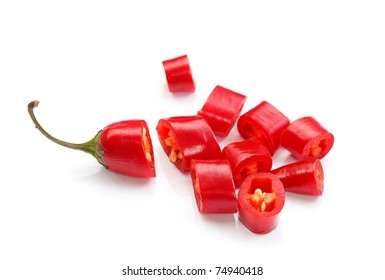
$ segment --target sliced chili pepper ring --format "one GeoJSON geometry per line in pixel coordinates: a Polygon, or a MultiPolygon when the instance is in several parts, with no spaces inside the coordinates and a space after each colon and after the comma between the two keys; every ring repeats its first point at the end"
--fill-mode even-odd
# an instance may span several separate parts
{"type": "Polygon", "coordinates": [[[237,213],[237,199],[235,193],[235,188],[233,182],[231,170],[230,166],[227,160],[199,160],[193,159],[191,162],[191,175],[196,203],[198,208],[201,213],[237,213]]]}
{"type": "Polygon", "coordinates": [[[213,131],[215,135],[220,137],[224,137],[228,135],[230,131],[233,127],[236,121],[239,116],[244,104],[246,100],[246,96],[221,86],[217,85],[210,94],[202,108],[198,113],[200,115],[204,117],[209,124],[213,131]]]}
{"type": "Polygon", "coordinates": [[[294,121],[282,132],[281,145],[291,153],[295,157],[301,160],[316,158],[321,159],[329,153],[334,143],[334,136],[318,122],[315,118],[309,116],[300,118],[294,121]]]}
{"type": "Polygon", "coordinates": [[[203,117],[196,115],[192,116],[179,116],[161,119],[160,119],[156,128],[161,145],[166,154],[168,155],[171,161],[179,170],[184,171],[190,170],[190,163],[191,159],[219,159],[221,156],[221,149],[210,127],[203,117]]]}
{"type": "Polygon", "coordinates": [[[195,82],[192,73],[189,60],[187,55],[183,55],[181,56],[166,60],[162,62],[165,71],[168,87],[170,92],[174,93],[193,92],[195,91],[195,82]]]}
{"type": "Polygon", "coordinates": [[[266,172],[271,170],[272,164],[272,158],[268,149],[264,141],[258,137],[255,137],[245,140],[231,143],[225,146],[222,151],[223,156],[228,160],[231,166],[235,185],[238,189],[242,182],[247,176],[257,172],[266,172]]]}
{"type": "Polygon", "coordinates": [[[324,174],[322,165],[320,159],[309,159],[311,160],[300,161],[281,166],[271,171],[274,174],[280,179],[284,186],[286,192],[290,192],[307,195],[319,196],[323,194],[324,186],[324,174]]]}
{"type": "Polygon", "coordinates": [[[279,220],[279,215],[285,204],[285,193],[283,185],[277,176],[268,172],[262,172],[253,174],[245,178],[239,189],[238,196],[238,204],[239,218],[243,225],[253,232],[262,234],[269,233],[277,227],[279,220]]]}
{"type": "Polygon", "coordinates": [[[285,115],[272,105],[266,101],[262,101],[262,102],[239,117],[237,125],[238,130],[242,137],[246,139],[252,137],[259,137],[263,139],[266,143],[271,155],[273,155],[278,147],[279,147],[282,133],[284,130],[290,123],[289,119],[285,115]]]}

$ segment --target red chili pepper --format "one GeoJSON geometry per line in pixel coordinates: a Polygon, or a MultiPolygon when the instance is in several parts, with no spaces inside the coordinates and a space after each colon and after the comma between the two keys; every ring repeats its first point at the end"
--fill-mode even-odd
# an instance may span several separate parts
{"type": "Polygon", "coordinates": [[[222,151],[223,156],[229,161],[234,179],[235,186],[238,188],[241,184],[244,179],[249,175],[258,172],[266,172],[271,170],[272,164],[272,158],[266,145],[264,141],[258,137],[254,137],[243,141],[235,142],[229,144],[224,147],[222,151]]]}
{"type": "Polygon", "coordinates": [[[169,91],[174,93],[193,92],[195,91],[195,82],[193,78],[189,60],[187,55],[183,55],[178,57],[163,61],[163,65],[165,72],[168,85],[169,91]]]}
{"type": "Polygon", "coordinates": [[[286,192],[290,192],[308,195],[321,196],[323,192],[324,186],[324,175],[322,165],[320,159],[313,159],[309,160],[296,162],[282,166],[271,171],[275,175],[280,179],[284,186],[286,192]]]}
{"type": "Polygon", "coordinates": [[[90,154],[96,158],[100,164],[111,171],[130,176],[141,177],[156,177],[152,144],[147,124],[144,120],[128,120],[114,123],[107,126],[98,132],[96,136],[89,141],[81,144],[76,144],[63,141],[52,136],[44,130],[38,122],[32,110],[38,106],[39,101],[33,101],[28,104],[28,112],[37,129],[45,136],[52,141],[60,145],[73,149],[83,151],[90,154]]]}
{"type": "Polygon", "coordinates": [[[283,185],[279,178],[271,173],[262,172],[260,173],[255,173],[245,178],[239,189],[238,198],[238,208],[240,221],[251,231],[255,233],[269,233],[277,227],[280,213],[283,208],[285,201],[285,193],[283,185]]]}
{"type": "Polygon", "coordinates": [[[198,111],[198,114],[204,117],[211,127],[215,135],[222,137],[227,136],[234,125],[236,120],[239,116],[244,104],[247,97],[246,96],[233,91],[218,85],[217,85],[211,93],[200,111],[198,111]]]}
{"type": "Polygon", "coordinates": [[[235,193],[235,188],[233,182],[230,165],[227,160],[195,160],[191,160],[191,176],[194,189],[194,193],[198,209],[202,213],[237,213],[237,199],[235,193]]]}
{"type": "Polygon", "coordinates": [[[271,104],[265,101],[263,101],[258,105],[239,117],[237,125],[240,135],[246,139],[255,136],[261,137],[266,143],[271,155],[273,155],[276,150],[280,144],[281,135],[283,131],[290,123],[289,119],[271,104]]]}
{"type": "Polygon", "coordinates": [[[221,149],[210,127],[203,117],[196,115],[192,116],[179,116],[161,119],[160,119],[156,128],[161,145],[171,161],[179,170],[184,171],[190,170],[190,163],[191,159],[219,159],[221,156],[221,149]]]}
{"type": "Polygon", "coordinates": [[[282,132],[281,145],[289,151],[295,157],[302,160],[314,158],[321,159],[330,151],[334,143],[334,136],[320,124],[317,120],[309,116],[295,120],[282,132]]]}

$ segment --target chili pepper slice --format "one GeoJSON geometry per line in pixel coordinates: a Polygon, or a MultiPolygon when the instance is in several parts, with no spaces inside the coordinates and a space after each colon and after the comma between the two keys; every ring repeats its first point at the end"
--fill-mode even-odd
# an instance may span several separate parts
{"type": "Polygon", "coordinates": [[[235,188],[233,182],[231,170],[230,166],[227,160],[201,160],[193,159],[191,162],[191,175],[196,203],[198,208],[201,213],[237,213],[237,199],[235,193],[235,188]]]}
{"type": "Polygon", "coordinates": [[[37,120],[33,111],[38,105],[40,101],[33,101],[28,104],[28,111],[31,118],[37,129],[46,137],[55,143],[71,149],[79,150],[90,154],[95,157],[100,164],[111,171],[130,176],[147,178],[156,176],[152,143],[147,124],[145,120],[127,120],[110,124],[98,132],[95,137],[85,143],[77,144],[71,143],[57,139],[44,130],[37,120]]]}
{"type": "Polygon", "coordinates": [[[289,119],[275,107],[266,101],[262,101],[262,102],[244,114],[239,117],[237,125],[239,132],[243,138],[249,138],[254,136],[261,137],[266,143],[271,155],[273,155],[280,144],[281,135],[283,131],[290,123],[289,119]]]}
{"type": "Polygon", "coordinates": [[[190,170],[190,163],[191,159],[217,159],[221,158],[221,149],[210,127],[204,118],[198,115],[194,115],[192,116],[178,116],[160,119],[156,128],[161,145],[166,154],[168,155],[171,162],[181,171],[186,171],[190,170]]]}
{"type": "Polygon", "coordinates": [[[281,145],[289,151],[292,155],[301,160],[316,158],[321,159],[330,151],[334,143],[334,136],[326,129],[314,118],[309,116],[298,119],[294,121],[282,132],[281,145]]]}
{"type": "Polygon", "coordinates": [[[221,86],[217,85],[211,93],[200,111],[198,111],[198,114],[204,117],[211,127],[213,131],[216,136],[223,137],[227,136],[234,125],[236,120],[239,116],[244,104],[247,97],[246,96],[228,89],[221,86]]]}
{"type": "Polygon", "coordinates": [[[321,196],[323,192],[324,188],[324,176],[323,169],[320,159],[312,159],[310,160],[300,161],[281,166],[271,171],[271,173],[275,175],[280,179],[284,186],[286,192],[291,192],[301,194],[317,196],[321,196]]]}
{"type": "Polygon", "coordinates": [[[255,137],[245,140],[231,143],[225,146],[222,151],[223,156],[229,161],[232,171],[234,181],[236,188],[239,188],[242,182],[247,176],[257,172],[266,172],[271,170],[272,166],[272,158],[268,149],[264,141],[258,137],[255,137]]]}
{"type": "Polygon", "coordinates": [[[267,234],[277,227],[280,213],[285,203],[285,193],[283,185],[277,176],[271,173],[265,172],[255,173],[245,178],[239,189],[238,196],[238,204],[239,218],[243,225],[251,231],[255,233],[267,234]]]}
{"type": "Polygon", "coordinates": [[[176,57],[162,62],[165,72],[168,85],[169,91],[173,93],[194,92],[195,90],[195,82],[192,73],[189,60],[187,55],[181,55],[183,56],[176,57]]]}

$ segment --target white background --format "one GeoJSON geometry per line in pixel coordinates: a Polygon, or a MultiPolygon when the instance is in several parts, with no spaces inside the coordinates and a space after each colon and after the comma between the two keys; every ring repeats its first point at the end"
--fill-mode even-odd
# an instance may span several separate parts
{"type": "MultiPolygon", "coordinates": [[[[124,279],[122,268],[170,268],[204,268],[213,272],[195,279],[325,279],[335,278],[379,279],[384,277],[384,202],[385,198],[383,132],[385,79],[385,10],[383,1],[139,1],[0,1],[0,18],[1,168],[0,175],[0,279],[124,279]],[[289,194],[277,229],[266,236],[253,234],[240,223],[236,215],[200,215],[196,207],[189,175],[180,173],[168,160],[160,146],[155,129],[158,120],[164,117],[194,114],[200,109],[208,95],[217,84],[249,96],[242,113],[266,99],[292,120],[310,114],[335,135],[335,146],[322,161],[325,174],[325,192],[320,199],[289,194]],[[107,171],[89,155],[57,146],[42,136],[34,127],[27,113],[27,104],[34,99],[41,100],[35,114],[44,127],[58,138],[74,142],[85,142],[110,122],[141,117],[148,122],[155,152],[157,177],[149,180],[129,178],[107,171]],[[185,96],[175,96],[168,92],[161,61],[184,54],[188,54],[197,87],[196,93],[185,96]],[[263,266],[264,276],[216,276],[215,266],[263,266]]],[[[274,167],[292,160],[287,152],[281,148],[274,157],[274,167]]],[[[219,139],[221,146],[240,138],[235,127],[227,139],[219,139]]],[[[130,279],[154,279],[150,277],[134,276],[130,279]]],[[[166,278],[193,279],[186,276],[166,278]]]]}

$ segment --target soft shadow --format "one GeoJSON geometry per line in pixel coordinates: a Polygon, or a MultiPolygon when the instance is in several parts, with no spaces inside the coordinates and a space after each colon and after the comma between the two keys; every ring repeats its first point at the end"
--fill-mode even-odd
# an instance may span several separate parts
{"type": "Polygon", "coordinates": [[[200,216],[204,223],[208,223],[211,226],[215,228],[215,231],[217,231],[221,234],[225,233],[233,235],[237,231],[236,226],[236,221],[237,217],[236,214],[227,213],[221,214],[203,214],[199,213],[200,216]]]}
{"type": "Polygon", "coordinates": [[[322,200],[322,196],[317,196],[300,194],[288,192],[286,192],[286,200],[290,200],[291,202],[305,203],[310,203],[315,204],[313,203],[318,203],[322,200]]]}
{"type": "Polygon", "coordinates": [[[137,178],[124,175],[112,172],[104,168],[100,168],[96,173],[74,179],[75,182],[84,183],[88,185],[92,185],[96,187],[105,187],[112,188],[110,187],[119,188],[133,188],[144,187],[150,185],[154,178],[137,178]]]}
{"type": "Polygon", "coordinates": [[[221,225],[230,225],[228,224],[235,226],[235,223],[236,219],[235,214],[228,213],[225,213],[221,214],[202,214],[202,217],[205,221],[221,225]]]}
{"type": "Polygon", "coordinates": [[[173,93],[175,92],[170,92],[167,84],[164,84],[163,86],[162,95],[165,96],[170,96],[170,95],[174,98],[185,98],[183,97],[194,95],[196,93],[196,89],[194,92],[181,92],[173,93]]]}

